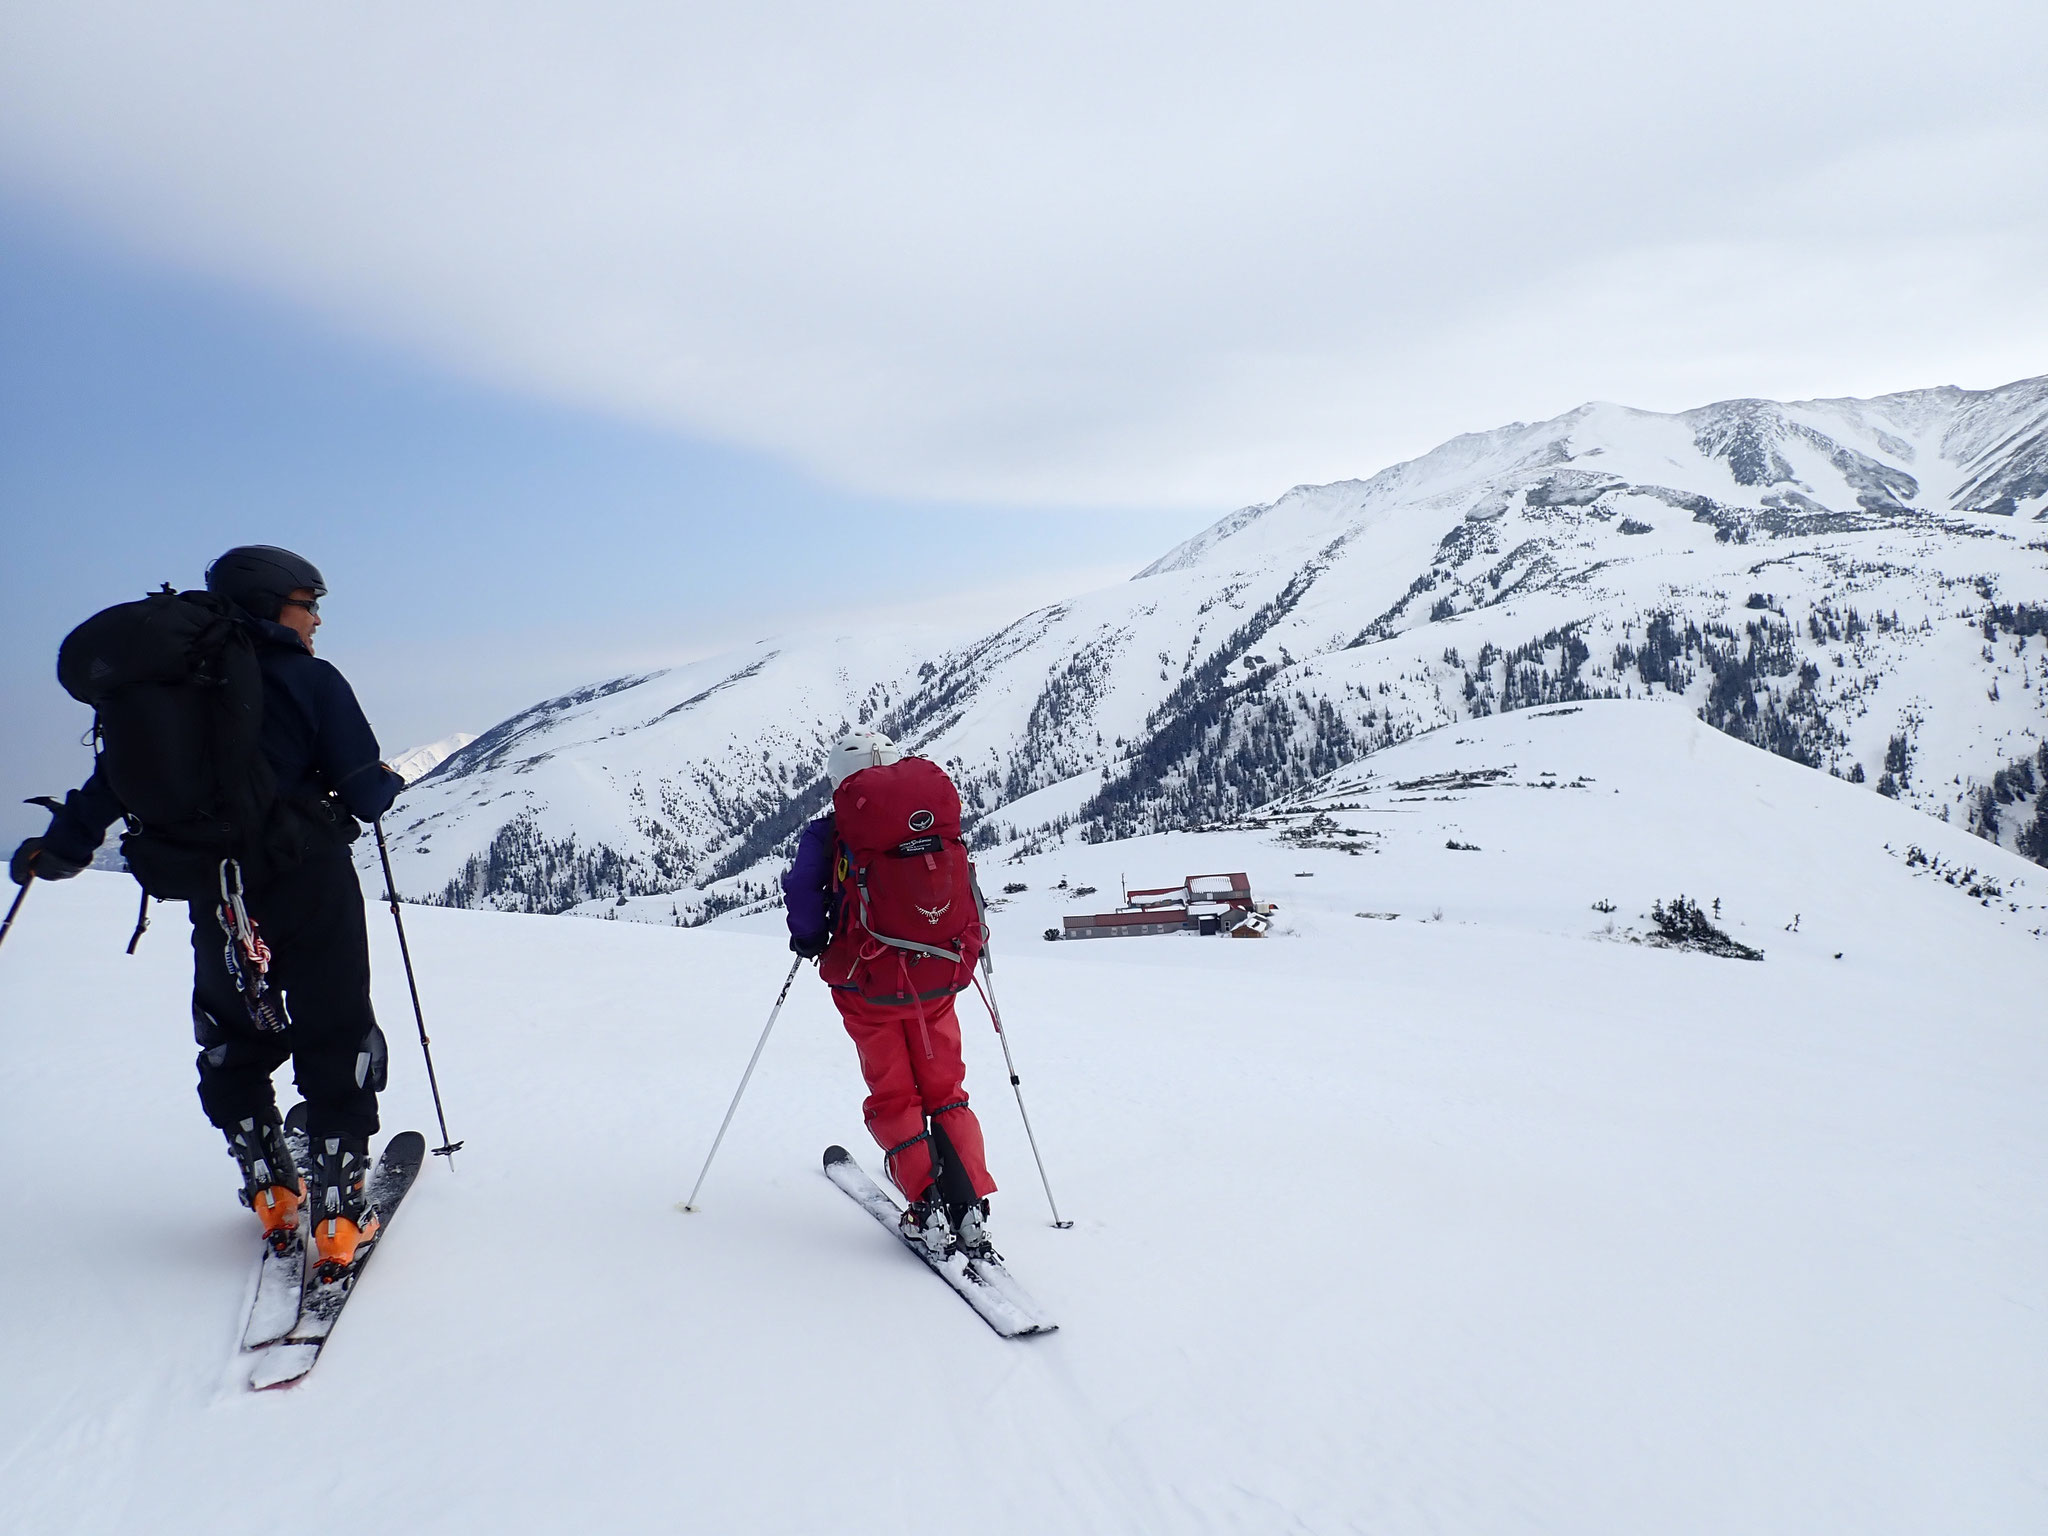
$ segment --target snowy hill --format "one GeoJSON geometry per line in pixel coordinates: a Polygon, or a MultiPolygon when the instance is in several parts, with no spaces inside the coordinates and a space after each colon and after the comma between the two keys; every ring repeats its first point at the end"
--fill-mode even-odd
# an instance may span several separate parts
{"type": "Polygon", "coordinates": [[[456,732],[432,743],[414,748],[391,759],[389,765],[409,783],[424,776],[449,756],[477,739],[472,732],[456,732]]]}
{"type": "Polygon", "coordinates": [[[674,672],[618,679],[537,706],[483,736],[410,793],[393,817],[400,888],[415,899],[549,912],[661,894],[661,920],[688,921],[765,891],[771,856],[818,806],[822,746],[854,722],[873,722],[954,769],[984,845],[1011,848],[1225,823],[1418,732],[1537,704],[1673,693],[1716,728],[2042,857],[2048,845],[2048,377],[1982,393],[1936,388],[1864,401],[1726,402],[1673,416],[1592,404],[1551,421],[1463,437],[1365,481],[1306,488],[1227,517],[1120,586],[1079,596],[977,637],[912,632],[795,636],[674,672]]]}
{"type": "MultiPolygon", "coordinates": [[[[677,1214],[790,962],[771,914],[689,930],[411,907],[406,919],[460,1159],[426,1169],[313,1378],[286,1394],[246,1395],[234,1351],[255,1243],[230,1161],[191,1100],[187,949],[170,915],[126,960],[134,886],[108,874],[34,888],[0,961],[15,1039],[0,1096],[0,1527],[228,1536],[277,1530],[281,1511],[374,1508],[376,1528],[461,1535],[518,1530],[900,1533],[933,1504],[961,1528],[1001,1533],[1856,1531],[2006,1533],[2048,1525],[2048,1314],[2032,1303],[2047,1265],[2048,1040],[2039,1023],[2048,873],[1939,820],[1709,730],[1678,700],[1559,705],[1468,721],[1392,748],[1230,830],[1058,846],[994,866],[997,987],[1068,1232],[1051,1231],[985,1016],[964,1005],[970,1085],[988,1127],[999,1243],[1063,1328],[1037,1341],[1000,1342],[818,1175],[819,1150],[837,1140],[873,1166],[853,1054],[814,975],[801,975],[694,1216],[677,1214]],[[1281,919],[1264,942],[1173,938],[1046,944],[1037,933],[1117,888],[1242,869],[1281,919]],[[1761,964],[1653,947],[1652,902],[1711,902],[1761,964]]],[[[388,915],[373,905],[374,996],[394,1049],[386,1128],[434,1125],[388,915]]]]}

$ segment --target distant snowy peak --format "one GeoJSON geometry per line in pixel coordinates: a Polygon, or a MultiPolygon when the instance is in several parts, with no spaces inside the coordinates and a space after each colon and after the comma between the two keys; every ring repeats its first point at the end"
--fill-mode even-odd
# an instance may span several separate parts
{"type": "Polygon", "coordinates": [[[428,744],[414,748],[391,759],[389,766],[410,784],[424,777],[451,756],[477,739],[476,734],[459,731],[428,744]]]}
{"type": "Polygon", "coordinates": [[[596,684],[536,705],[491,729],[415,787],[390,819],[400,889],[423,899],[537,911],[596,910],[655,896],[663,920],[690,921],[773,895],[772,869],[823,798],[824,748],[851,724],[873,725],[950,769],[979,847],[1017,853],[1059,843],[1230,823],[1345,766],[1445,724],[1589,698],[1672,698],[1724,733],[1884,794],[2041,859],[2048,846],[2048,377],[1989,391],[1923,390],[1870,400],[1728,401],[1673,415],[1591,403],[1550,421],[1467,434],[1366,479],[1303,487],[1220,520],[1126,581],[973,633],[870,627],[858,635],[790,635],[689,666],[596,684]]]}
{"type": "MultiPolygon", "coordinates": [[[[1242,535],[1299,517],[1365,510],[1383,498],[1414,499],[1430,487],[1479,475],[1498,485],[1538,475],[1546,469],[1605,456],[1633,442],[1655,443],[1666,477],[1690,481],[1688,459],[1727,475],[1720,489],[1734,502],[1756,498],[1760,510],[1967,513],[2048,520],[2048,374],[1984,392],[1942,387],[1861,400],[1841,398],[1791,402],[1739,398],[1671,415],[1593,402],[1551,420],[1459,436],[1417,459],[1397,464],[1364,481],[1296,487],[1278,500],[1231,512],[1139,572],[1134,580],[1202,566],[1236,564],[1246,555],[1242,535]],[[1677,451],[1683,433],[1691,452],[1677,451]]],[[[1629,482],[1619,470],[1567,488],[1617,490],[1629,482]]]]}

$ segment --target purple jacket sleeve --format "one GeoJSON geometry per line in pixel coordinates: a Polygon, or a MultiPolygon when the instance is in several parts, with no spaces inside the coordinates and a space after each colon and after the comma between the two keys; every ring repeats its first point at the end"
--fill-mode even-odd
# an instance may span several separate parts
{"type": "Polygon", "coordinates": [[[836,850],[836,831],[833,817],[829,812],[809,823],[800,837],[793,863],[782,879],[788,928],[795,938],[810,939],[827,934],[832,927],[830,901],[833,866],[836,850]]]}

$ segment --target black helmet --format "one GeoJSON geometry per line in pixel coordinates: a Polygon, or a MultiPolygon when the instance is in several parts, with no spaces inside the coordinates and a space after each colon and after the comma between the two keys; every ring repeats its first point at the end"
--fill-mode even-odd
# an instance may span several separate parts
{"type": "Polygon", "coordinates": [[[304,558],[280,547],[259,545],[232,547],[206,569],[207,590],[238,605],[255,617],[275,621],[281,612],[284,600],[294,589],[310,588],[316,600],[328,592],[318,568],[304,558]]]}

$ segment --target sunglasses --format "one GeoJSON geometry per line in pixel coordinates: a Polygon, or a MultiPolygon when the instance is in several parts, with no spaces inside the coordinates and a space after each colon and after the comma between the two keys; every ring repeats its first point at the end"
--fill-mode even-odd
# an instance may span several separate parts
{"type": "Polygon", "coordinates": [[[283,605],[302,608],[310,614],[317,616],[319,612],[319,604],[317,599],[311,600],[302,600],[288,597],[280,600],[283,605]]]}

